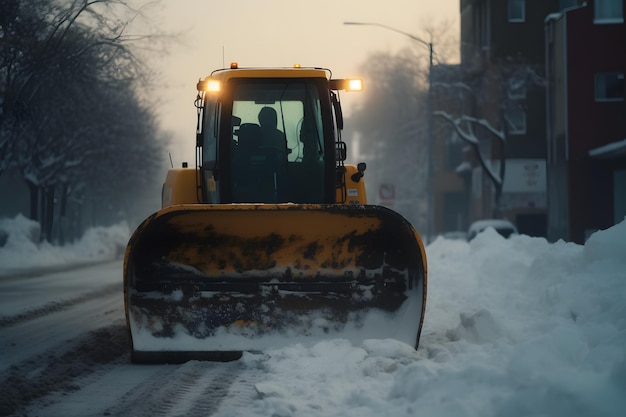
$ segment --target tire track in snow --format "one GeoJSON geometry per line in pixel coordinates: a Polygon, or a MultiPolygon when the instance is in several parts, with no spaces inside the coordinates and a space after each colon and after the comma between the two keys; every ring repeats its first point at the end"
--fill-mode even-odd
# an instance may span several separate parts
{"type": "Polygon", "coordinates": [[[267,378],[266,372],[261,369],[257,369],[244,366],[244,370],[237,375],[230,388],[228,394],[217,409],[214,415],[228,417],[242,415],[242,410],[249,409],[251,403],[254,399],[259,398],[260,395],[257,389],[257,384],[266,380],[267,378]]]}
{"type": "Polygon", "coordinates": [[[57,312],[68,309],[79,304],[94,300],[112,294],[121,293],[120,284],[114,284],[102,287],[94,291],[86,293],[78,297],[62,301],[49,303],[41,307],[18,314],[17,315],[0,317],[0,329],[13,326],[25,322],[32,320],[57,312]]]}
{"type": "Polygon", "coordinates": [[[208,416],[214,413],[228,393],[231,385],[241,370],[241,364],[234,362],[225,363],[221,362],[204,362],[192,361],[178,366],[174,369],[169,367],[156,377],[150,379],[147,384],[137,387],[125,395],[118,406],[107,409],[105,415],[118,416],[132,415],[136,417],[180,417],[208,416]]]}
{"type": "Polygon", "coordinates": [[[93,331],[68,342],[72,346],[60,353],[53,351],[48,351],[13,365],[0,376],[0,416],[21,415],[22,411],[31,403],[48,395],[53,392],[72,392],[80,389],[80,385],[75,381],[113,363],[129,361],[129,340],[126,326],[120,323],[93,331]]]}
{"type": "Polygon", "coordinates": [[[184,413],[177,414],[177,417],[202,416],[208,416],[212,415],[216,412],[223,400],[228,398],[231,386],[241,371],[241,366],[234,367],[231,363],[221,363],[220,366],[226,368],[217,375],[209,380],[204,375],[203,380],[203,388],[200,396],[196,397],[190,408],[184,413]],[[212,401],[207,401],[207,399],[212,399],[212,401]]]}

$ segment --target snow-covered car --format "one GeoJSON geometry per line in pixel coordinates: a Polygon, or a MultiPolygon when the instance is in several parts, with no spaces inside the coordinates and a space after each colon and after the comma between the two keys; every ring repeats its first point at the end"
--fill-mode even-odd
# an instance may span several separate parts
{"type": "Polygon", "coordinates": [[[504,219],[483,219],[473,222],[470,226],[467,235],[467,240],[470,241],[474,238],[480,233],[489,227],[493,228],[503,237],[507,238],[514,234],[518,234],[518,231],[515,225],[509,221],[504,219]]]}

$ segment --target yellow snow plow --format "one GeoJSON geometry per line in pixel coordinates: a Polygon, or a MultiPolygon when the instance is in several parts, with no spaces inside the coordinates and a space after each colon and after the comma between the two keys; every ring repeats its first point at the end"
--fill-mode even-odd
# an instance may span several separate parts
{"type": "Polygon", "coordinates": [[[366,204],[364,181],[365,164],[345,165],[346,145],[341,140],[342,116],[337,92],[358,84],[355,80],[333,80],[328,70],[308,68],[241,69],[232,64],[230,69],[219,70],[198,83],[197,167],[169,170],[163,189],[163,208],[143,222],[133,234],[127,248],[124,266],[125,308],[132,341],[133,362],[181,362],[191,359],[228,360],[238,358],[243,351],[262,351],[294,343],[310,343],[331,338],[345,338],[357,344],[371,338],[395,338],[417,348],[424,316],[426,296],[426,257],[420,237],[408,221],[395,212],[383,207],[366,204]]]}

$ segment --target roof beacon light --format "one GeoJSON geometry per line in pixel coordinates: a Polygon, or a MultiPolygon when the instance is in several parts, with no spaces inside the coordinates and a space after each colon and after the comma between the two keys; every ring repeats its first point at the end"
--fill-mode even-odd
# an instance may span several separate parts
{"type": "Polygon", "coordinates": [[[230,68],[233,69],[238,69],[238,63],[236,62],[231,62],[230,64],[230,68]]]}

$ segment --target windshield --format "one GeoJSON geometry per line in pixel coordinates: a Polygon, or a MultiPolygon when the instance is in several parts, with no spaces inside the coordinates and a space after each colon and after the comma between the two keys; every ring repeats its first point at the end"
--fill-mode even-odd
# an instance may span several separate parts
{"type": "Polygon", "coordinates": [[[274,129],[283,133],[285,137],[289,162],[299,161],[312,156],[320,160],[323,156],[324,146],[322,135],[322,125],[319,94],[315,84],[299,80],[279,81],[268,83],[268,79],[261,82],[249,81],[240,83],[235,89],[232,112],[234,122],[233,131],[233,140],[238,143],[239,139],[236,133],[240,126],[248,125],[258,126],[266,130],[274,129]]]}
{"type": "Polygon", "coordinates": [[[320,98],[315,80],[252,79],[239,81],[234,85],[232,110],[231,187],[233,202],[307,202],[314,203],[323,201],[324,171],[324,146],[320,98]]]}

